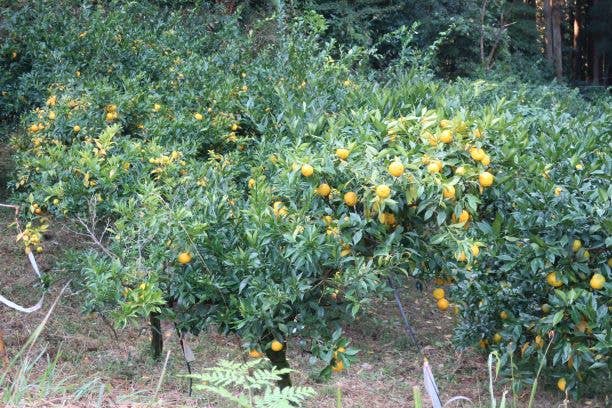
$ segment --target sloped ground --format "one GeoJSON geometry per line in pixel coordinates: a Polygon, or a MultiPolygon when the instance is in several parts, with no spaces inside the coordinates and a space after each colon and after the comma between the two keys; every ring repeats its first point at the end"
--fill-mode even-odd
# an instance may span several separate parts
{"type": "MultiPolygon", "coordinates": [[[[179,376],[186,373],[172,325],[164,323],[166,341],[164,354],[170,352],[167,369],[159,393],[155,395],[163,364],[152,361],[148,353],[149,332],[146,323],[117,332],[117,339],[106,318],[96,315],[80,314],[80,294],[68,290],[62,297],[30,355],[34,356],[42,352],[43,357],[28,374],[20,406],[120,407],[173,406],[225,407],[229,406],[211,396],[195,394],[193,398],[187,397],[187,380],[179,376]],[[48,359],[58,361],[57,366],[44,377],[44,369],[49,367],[48,359]]],[[[289,357],[294,369],[293,379],[295,384],[313,386],[318,395],[308,403],[310,407],[336,407],[337,397],[341,395],[342,407],[392,408],[413,406],[411,387],[422,384],[422,367],[423,355],[429,359],[437,379],[444,401],[458,394],[469,397],[475,404],[455,404],[450,406],[488,406],[488,379],[485,357],[472,351],[461,352],[454,349],[451,342],[452,315],[438,312],[427,288],[424,293],[412,288],[403,288],[403,301],[423,348],[420,355],[404,333],[394,299],[379,300],[365,316],[348,328],[348,335],[361,351],[358,362],[345,372],[324,383],[315,382],[315,375],[322,367],[308,365],[308,356],[295,349],[289,349],[289,357]]],[[[4,334],[10,359],[17,353],[40,322],[66,280],[66,272],[55,268],[56,261],[63,251],[78,242],[72,234],[60,225],[54,225],[45,243],[45,252],[37,257],[42,269],[49,275],[53,283],[42,310],[27,316],[0,305],[0,329],[4,334]]],[[[0,208],[0,290],[3,295],[20,304],[29,306],[37,301],[42,290],[25,257],[22,248],[15,243],[12,212],[0,208]]],[[[244,359],[238,338],[206,333],[192,340],[196,358],[193,368],[195,373],[202,367],[212,366],[220,359],[244,359]]],[[[561,394],[540,391],[535,407],[558,407],[563,398],[561,394]]],[[[0,138],[0,179],[9,173],[8,151],[0,138]]],[[[583,400],[569,406],[604,407],[603,401],[583,400]]],[[[520,396],[521,406],[526,406],[527,390],[520,396]]],[[[509,386],[497,384],[497,394],[509,386]]],[[[1,201],[6,201],[6,194],[0,190],[1,201]]]]}

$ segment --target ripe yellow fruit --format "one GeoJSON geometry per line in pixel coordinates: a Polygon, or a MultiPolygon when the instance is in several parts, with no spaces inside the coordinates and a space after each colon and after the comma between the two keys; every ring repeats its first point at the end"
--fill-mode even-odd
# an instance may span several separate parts
{"type": "Polygon", "coordinates": [[[506,320],[508,317],[508,313],[505,311],[501,311],[500,313],[500,317],[502,320],[506,320]]]}
{"type": "Polygon", "coordinates": [[[500,333],[495,333],[493,337],[493,342],[497,344],[498,344],[502,341],[502,337],[500,333]]]}
{"type": "Polygon", "coordinates": [[[481,161],[481,162],[484,166],[488,166],[489,165],[491,160],[489,155],[487,154],[486,153],[481,161]]]}
{"type": "Polygon", "coordinates": [[[485,156],[486,154],[483,149],[475,147],[472,147],[469,152],[473,160],[477,161],[481,161],[485,156]]]}
{"type": "Polygon", "coordinates": [[[457,261],[461,262],[465,262],[467,260],[467,256],[466,255],[463,251],[459,253],[456,256],[457,261]]]}
{"type": "Polygon", "coordinates": [[[446,199],[454,199],[455,197],[455,190],[454,186],[450,185],[443,187],[443,197],[446,199]]]}
{"type": "Polygon", "coordinates": [[[556,272],[553,271],[548,274],[546,278],[548,284],[554,287],[559,287],[563,285],[563,283],[557,279],[556,272]]]}
{"type": "Polygon", "coordinates": [[[544,346],[544,342],[543,338],[539,335],[538,334],[535,338],[534,342],[535,342],[538,348],[542,348],[544,346]]]}
{"type": "Polygon", "coordinates": [[[254,187],[256,183],[255,179],[251,178],[248,181],[248,185],[249,189],[255,188],[254,187]]]}
{"type": "Polygon", "coordinates": [[[37,253],[41,253],[43,252],[43,248],[41,246],[37,246],[39,247],[36,247],[36,251],[37,253]]]}
{"type": "Polygon", "coordinates": [[[445,297],[445,293],[444,289],[440,288],[435,288],[432,293],[434,299],[439,300],[445,297]]]}
{"type": "Polygon", "coordinates": [[[446,311],[449,307],[449,303],[447,299],[443,298],[442,298],[437,301],[437,306],[440,311],[446,311]]]}
{"type": "Polygon", "coordinates": [[[342,353],[346,352],[346,349],[343,347],[339,347],[337,350],[338,353],[342,353]]]}
{"type": "Polygon", "coordinates": [[[251,349],[249,352],[249,357],[254,358],[261,358],[263,355],[263,353],[255,349],[251,349]]]}
{"type": "Polygon", "coordinates": [[[393,161],[388,167],[388,172],[394,177],[399,177],[403,175],[405,169],[403,164],[402,163],[398,161],[393,161]]]}
{"type": "Polygon", "coordinates": [[[283,344],[277,340],[272,340],[270,348],[271,346],[272,351],[277,352],[281,351],[283,348],[283,344]]]}
{"type": "Polygon", "coordinates": [[[493,184],[494,178],[494,176],[490,173],[486,171],[479,175],[479,182],[482,187],[489,187],[493,184]]]}
{"type": "Polygon", "coordinates": [[[319,196],[326,197],[330,195],[331,189],[329,185],[325,183],[323,183],[319,185],[316,190],[316,194],[321,195],[319,196]]]}
{"type": "Polygon", "coordinates": [[[350,207],[354,207],[357,203],[358,197],[357,199],[357,194],[353,192],[348,192],[343,195],[344,202],[345,204],[350,207]]]}
{"type": "Polygon", "coordinates": [[[472,244],[470,249],[473,256],[476,257],[479,255],[480,251],[480,250],[478,246],[474,244],[473,246],[472,244]]]}
{"type": "Polygon", "coordinates": [[[182,252],[178,255],[177,259],[178,261],[181,265],[185,265],[191,262],[192,258],[191,254],[187,252],[182,252]]]}
{"type": "Polygon", "coordinates": [[[328,225],[332,224],[333,220],[333,218],[329,215],[327,215],[323,217],[323,221],[324,221],[326,225],[328,225]]]}
{"type": "Polygon", "coordinates": [[[439,141],[437,136],[429,132],[425,132],[425,134],[424,134],[427,138],[429,145],[433,147],[436,147],[439,141]]]}
{"type": "Polygon", "coordinates": [[[339,372],[343,370],[344,369],[344,365],[342,360],[336,360],[332,366],[332,371],[335,372],[339,372]]]}
{"type": "Polygon", "coordinates": [[[200,113],[195,113],[194,116],[195,120],[199,121],[203,120],[203,115],[200,113]]]}
{"type": "Polygon", "coordinates": [[[396,224],[396,221],[395,214],[386,212],[381,214],[380,214],[379,218],[380,222],[386,225],[392,226],[396,224]]]}
{"type": "Polygon", "coordinates": [[[588,261],[590,258],[590,252],[587,250],[586,249],[583,253],[582,258],[583,260],[588,261]]]}
{"type": "Polygon", "coordinates": [[[56,115],[54,111],[50,111],[48,114],[48,118],[51,120],[54,120],[56,117],[56,115]]]}
{"type": "Polygon", "coordinates": [[[603,288],[605,284],[606,280],[604,276],[599,273],[595,273],[592,277],[590,281],[590,287],[595,290],[599,290],[603,288]]]}
{"type": "Polygon", "coordinates": [[[575,239],[572,244],[572,248],[573,252],[578,252],[582,247],[582,243],[580,240],[576,239],[575,239]]]}
{"type": "Polygon", "coordinates": [[[305,177],[309,177],[313,175],[314,171],[314,170],[312,166],[308,164],[304,164],[301,168],[301,174],[305,177]]]}
{"type": "Polygon", "coordinates": [[[376,195],[381,199],[385,199],[389,197],[391,193],[391,189],[386,185],[378,185],[376,188],[376,195]]]}
{"type": "Polygon", "coordinates": [[[346,160],[348,157],[350,153],[348,149],[344,148],[338,148],[335,153],[338,158],[342,160],[346,160]]]}
{"type": "Polygon", "coordinates": [[[460,166],[455,169],[455,175],[460,176],[464,175],[465,173],[465,168],[462,166],[460,166]]]}
{"type": "MultiPolygon", "coordinates": [[[[462,210],[458,220],[459,223],[465,223],[469,221],[470,219],[470,215],[466,210],[462,210]]],[[[453,212],[451,219],[454,222],[452,223],[457,223],[457,218],[453,212]]]]}
{"type": "Polygon", "coordinates": [[[452,126],[452,122],[446,119],[442,119],[440,122],[440,127],[444,129],[449,128],[452,126]]]}
{"type": "Polygon", "coordinates": [[[548,314],[550,312],[551,308],[551,306],[550,305],[545,303],[541,305],[541,309],[544,314],[548,314]]]}
{"type": "Polygon", "coordinates": [[[153,106],[152,110],[155,112],[159,112],[161,109],[161,105],[157,103],[156,102],[153,106]]]}
{"type": "Polygon", "coordinates": [[[562,188],[560,187],[556,187],[554,191],[555,196],[560,196],[562,192],[562,188]]]}
{"type": "Polygon", "coordinates": [[[442,161],[438,160],[433,160],[428,164],[427,168],[428,172],[432,174],[439,173],[443,170],[443,165],[442,161]]]}
{"type": "Polygon", "coordinates": [[[442,131],[439,137],[440,142],[447,144],[451,143],[453,139],[453,136],[451,131],[447,129],[447,130],[442,131]]]}
{"type": "Polygon", "coordinates": [[[565,391],[566,387],[566,379],[562,377],[557,382],[557,386],[560,391],[565,391]]]}

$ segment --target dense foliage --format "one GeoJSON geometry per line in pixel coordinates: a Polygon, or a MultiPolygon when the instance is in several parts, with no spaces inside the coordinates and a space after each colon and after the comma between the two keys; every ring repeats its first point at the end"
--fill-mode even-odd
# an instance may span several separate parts
{"type": "Polygon", "coordinates": [[[341,329],[376,297],[386,294],[388,277],[398,275],[450,285],[435,294],[441,312],[449,308],[458,312],[457,344],[499,348],[514,376],[529,382],[551,339],[546,370],[550,382],[563,378],[574,393],[609,381],[610,226],[611,117],[609,96],[589,102],[563,86],[526,86],[513,81],[463,80],[447,83],[434,79],[428,66],[416,66],[414,62],[435,62],[442,43],[421,54],[410,47],[411,30],[398,31],[400,58],[383,71],[370,72],[371,58],[386,51],[338,47],[321,39],[328,30],[323,17],[309,11],[294,19],[271,18],[242,31],[239,17],[168,7],[161,2],[82,6],[69,2],[34,2],[30,7],[14,8],[5,28],[11,33],[2,44],[2,115],[19,115],[23,131],[12,141],[17,169],[12,184],[15,198],[27,207],[31,225],[23,239],[29,251],[39,245],[39,232],[50,216],[80,225],[98,246],[77,258],[79,284],[87,289],[86,309],[112,314],[119,325],[157,312],[183,329],[197,334],[213,325],[225,333],[237,333],[253,357],[264,351],[274,361],[290,342],[326,362],[324,376],[348,366],[356,357],[341,329]]]}

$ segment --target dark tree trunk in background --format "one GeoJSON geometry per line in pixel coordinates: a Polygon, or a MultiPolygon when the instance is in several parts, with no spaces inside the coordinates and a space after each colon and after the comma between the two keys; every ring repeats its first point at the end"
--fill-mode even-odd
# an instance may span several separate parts
{"type": "Polygon", "coordinates": [[[544,30],[545,56],[547,61],[553,65],[553,49],[552,26],[552,0],[543,0],[543,8],[544,30]]]}
{"type": "Polygon", "coordinates": [[[161,356],[163,348],[163,338],[161,330],[161,323],[160,318],[158,313],[150,313],[151,343],[152,353],[155,360],[159,360],[161,356]]]}
{"type": "Polygon", "coordinates": [[[562,52],[563,48],[561,31],[562,17],[562,4],[563,0],[552,0],[552,38],[553,44],[552,48],[555,73],[557,79],[561,80],[563,76],[563,63],[562,52]]]}

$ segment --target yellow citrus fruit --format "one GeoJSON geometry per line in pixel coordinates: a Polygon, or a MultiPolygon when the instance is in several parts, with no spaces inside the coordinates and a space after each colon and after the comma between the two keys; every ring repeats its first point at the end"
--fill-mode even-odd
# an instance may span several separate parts
{"type": "Polygon", "coordinates": [[[455,197],[455,190],[454,186],[450,185],[443,187],[443,191],[442,191],[444,199],[454,199],[455,197]]]}
{"type": "Polygon", "coordinates": [[[272,340],[270,348],[271,346],[272,351],[277,352],[281,351],[283,348],[283,344],[280,342],[276,340],[272,340]]]}
{"type": "Polygon", "coordinates": [[[470,152],[471,157],[476,161],[480,161],[484,158],[486,154],[483,149],[475,147],[472,147],[469,152],[470,152]]]}
{"type": "Polygon", "coordinates": [[[460,176],[464,175],[465,173],[465,168],[462,166],[460,166],[455,169],[455,175],[460,176]]]}
{"type": "Polygon", "coordinates": [[[346,352],[346,349],[343,347],[339,347],[337,350],[338,353],[342,353],[346,352]]]}
{"type": "Polygon", "coordinates": [[[449,307],[449,303],[447,299],[443,298],[442,298],[437,301],[437,306],[440,311],[446,311],[449,307]]]}
{"type": "Polygon", "coordinates": [[[563,378],[559,378],[559,379],[557,382],[557,386],[560,391],[565,391],[566,387],[566,379],[562,377],[563,378]]]}
{"type": "Polygon", "coordinates": [[[445,293],[444,289],[440,288],[435,288],[432,293],[434,299],[439,300],[445,297],[445,293]]]}
{"type": "Polygon", "coordinates": [[[43,248],[41,246],[37,246],[39,247],[36,247],[36,251],[37,253],[41,253],[43,252],[43,248]]]}
{"type": "Polygon", "coordinates": [[[322,183],[317,187],[316,192],[319,195],[323,197],[326,197],[330,195],[331,189],[329,185],[325,183],[322,183]]]}
{"type": "Polygon", "coordinates": [[[323,221],[324,221],[326,225],[330,225],[333,221],[333,218],[329,215],[327,215],[323,217],[323,221]]]}
{"type": "Polygon", "coordinates": [[[380,215],[379,219],[383,224],[387,225],[392,226],[396,224],[396,219],[394,214],[386,212],[381,214],[380,215]]]}
{"type": "Polygon", "coordinates": [[[391,193],[391,189],[386,185],[378,185],[376,188],[376,195],[381,199],[385,199],[389,197],[391,193]]]}
{"type": "Polygon", "coordinates": [[[563,283],[557,279],[556,272],[553,271],[548,274],[546,278],[548,284],[554,287],[559,287],[563,285],[563,283]]]}
{"type": "Polygon", "coordinates": [[[544,344],[544,342],[543,338],[539,335],[538,334],[535,338],[534,342],[535,342],[538,348],[542,348],[544,344]]]}
{"type": "Polygon", "coordinates": [[[590,258],[590,252],[587,250],[586,249],[583,253],[582,258],[583,260],[588,261],[590,258]]]}
{"type": "Polygon", "coordinates": [[[494,176],[490,173],[486,171],[479,175],[479,182],[482,187],[489,187],[493,184],[494,178],[494,176]]]}
{"type": "Polygon", "coordinates": [[[447,130],[442,131],[439,137],[440,142],[447,144],[451,143],[453,139],[453,136],[451,131],[447,129],[447,130]]]}
{"type": "Polygon", "coordinates": [[[255,179],[251,178],[248,181],[248,186],[251,190],[255,185],[256,183],[255,179]]]}
{"type": "Polygon", "coordinates": [[[429,173],[433,174],[437,173],[440,173],[443,168],[443,164],[442,161],[438,160],[433,160],[427,165],[427,169],[429,173]]]}
{"type": "Polygon", "coordinates": [[[450,121],[446,119],[442,119],[440,122],[440,127],[444,129],[449,128],[453,125],[451,123],[450,121]]]}
{"type": "Polygon", "coordinates": [[[56,117],[56,115],[54,111],[50,111],[48,114],[48,118],[51,120],[54,120],[56,117]]]}
{"type": "Polygon", "coordinates": [[[465,262],[467,259],[466,255],[463,251],[459,253],[456,256],[457,261],[461,262],[465,262]]]}
{"type": "Polygon", "coordinates": [[[480,251],[479,247],[478,246],[474,244],[475,245],[471,245],[470,249],[473,256],[476,257],[479,255],[480,251]]]}
{"type": "Polygon", "coordinates": [[[388,167],[388,172],[394,177],[399,177],[403,174],[405,169],[402,163],[398,161],[393,161],[388,167]]]}
{"type": "Polygon", "coordinates": [[[562,192],[562,188],[560,187],[556,187],[554,191],[554,193],[556,196],[560,196],[562,192]]]}
{"type": "Polygon", "coordinates": [[[502,341],[502,337],[500,333],[495,333],[493,337],[493,342],[497,344],[498,344],[502,341]]]}
{"type": "Polygon", "coordinates": [[[425,132],[424,134],[427,138],[429,145],[433,147],[436,147],[439,141],[437,136],[429,132],[425,132]]]}
{"type": "Polygon", "coordinates": [[[161,109],[161,105],[157,103],[156,102],[153,106],[152,110],[155,112],[159,112],[161,109]]]}
{"type": "Polygon", "coordinates": [[[249,352],[249,357],[254,358],[261,358],[263,355],[263,353],[255,349],[251,349],[249,352]]]}
{"type": "Polygon", "coordinates": [[[301,174],[305,177],[311,177],[314,172],[314,170],[312,166],[308,164],[304,164],[301,168],[301,174]]]}
{"type": "Polygon", "coordinates": [[[572,248],[573,252],[578,252],[582,247],[582,243],[579,239],[575,239],[572,244],[572,248]]]}
{"type": "Polygon", "coordinates": [[[344,369],[344,365],[342,360],[336,360],[332,366],[332,371],[335,372],[339,372],[343,370],[344,369]]]}
{"type": "Polygon", "coordinates": [[[348,157],[350,153],[348,149],[344,148],[338,148],[335,153],[338,158],[342,160],[346,160],[348,157]]]}
{"type": "Polygon", "coordinates": [[[187,252],[183,252],[178,255],[177,259],[180,264],[185,265],[191,262],[192,258],[191,254],[187,252]]]}
{"type": "Polygon", "coordinates": [[[348,192],[344,194],[343,198],[346,205],[352,207],[356,205],[357,203],[357,197],[356,193],[352,192],[348,192]]]}
{"type": "MultiPolygon", "coordinates": [[[[466,210],[462,210],[458,220],[459,223],[464,223],[469,221],[470,219],[470,215],[466,210]]],[[[457,218],[454,213],[453,213],[451,218],[453,222],[453,223],[457,223],[457,218]]]]}
{"type": "Polygon", "coordinates": [[[505,311],[501,311],[500,313],[500,317],[502,320],[506,320],[508,317],[508,313],[505,311]]]}
{"type": "Polygon", "coordinates": [[[548,314],[550,312],[551,308],[551,306],[550,305],[545,303],[541,305],[541,309],[543,313],[548,314]]]}
{"type": "Polygon", "coordinates": [[[485,154],[481,161],[481,163],[485,166],[489,166],[489,165],[491,161],[490,156],[487,154],[485,154]]]}
{"type": "Polygon", "coordinates": [[[75,125],[73,128],[73,131],[76,133],[80,132],[81,129],[79,125],[75,125]]]}
{"type": "Polygon", "coordinates": [[[606,280],[604,276],[599,273],[595,273],[590,280],[590,286],[592,289],[599,290],[603,288],[605,284],[606,280]]]}
{"type": "Polygon", "coordinates": [[[203,115],[200,113],[195,113],[194,116],[195,120],[200,121],[203,119],[203,115]]]}

